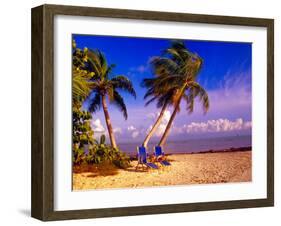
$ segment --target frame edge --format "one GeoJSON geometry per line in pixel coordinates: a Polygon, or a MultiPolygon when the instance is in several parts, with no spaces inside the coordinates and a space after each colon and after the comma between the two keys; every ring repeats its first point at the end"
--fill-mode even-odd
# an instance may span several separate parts
{"type": "Polygon", "coordinates": [[[31,10],[31,53],[31,60],[32,64],[31,73],[32,78],[31,79],[32,84],[31,85],[32,88],[31,93],[31,120],[32,118],[31,125],[32,130],[31,135],[31,174],[32,172],[31,181],[31,216],[37,219],[43,219],[43,207],[44,203],[43,194],[44,193],[43,184],[43,122],[43,63],[43,6],[39,6],[31,10]]]}
{"type": "Polygon", "coordinates": [[[272,20],[268,20],[267,27],[267,124],[267,179],[267,199],[270,206],[274,206],[274,19],[270,19],[272,20]]]}

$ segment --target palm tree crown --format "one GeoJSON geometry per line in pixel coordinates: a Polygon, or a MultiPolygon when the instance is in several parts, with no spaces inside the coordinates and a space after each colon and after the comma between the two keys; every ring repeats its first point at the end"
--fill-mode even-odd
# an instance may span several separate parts
{"type": "Polygon", "coordinates": [[[209,99],[207,93],[201,85],[196,81],[199,73],[202,67],[203,61],[198,55],[190,52],[186,47],[183,42],[179,41],[173,41],[170,48],[166,49],[161,57],[154,57],[151,62],[154,72],[157,76],[154,78],[145,80],[146,84],[150,85],[151,88],[148,91],[145,97],[154,96],[146,103],[149,103],[156,99],[157,99],[157,106],[160,107],[166,101],[171,104],[175,105],[180,98],[184,98],[186,100],[188,112],[192,113],[193,111],[194,98],[198,96],[202,101],[203,105],[203,109],[205,113],[209,110],[209,99]]]}
{"type": "Polygon", "coordinates": [[[101,97],[106,96],[109,98],[110,102],[116,105],[123,114],[124,118],[127,119],[128,115],[126,106],[122,97],[118,91],[122,90],[127,92],[131,94],[132,96],[136,98],[136,93],[133,87],[132,83],[127,77],[123,75],[119,75],[112,77],[111,76],[112,71],[115,65],[108,65],[105,56],[99,51],[95,51],[91,50],[88,54],[89,59],[88,60],[89,63],[88,66],[93,71],[95,75],[91,78],[92,84],[91,91],[93,93],[89,99],[90,103],[89,110],[92,112],[96,112],[101,106],[101,97]]]}

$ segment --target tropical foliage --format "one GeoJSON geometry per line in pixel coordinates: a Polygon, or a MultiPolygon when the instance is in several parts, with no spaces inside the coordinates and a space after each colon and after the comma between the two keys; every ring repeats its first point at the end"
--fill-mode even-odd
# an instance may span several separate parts
{"type": "Polygon", "coordinates": [[[125,118],[128,119],[127,110],[123,99],[117,90],[126,90],[134,96],[136,96],[135,92],[131,83],[125,76],[117,76],[111,79],[109,77],[114,66],[113,65],[107,66],[105,57],[98,51],[91,51],[86,48],[82,50],[76,47],[75,41],[73,39],[73,63],[72,67],[73,73],[73,93],[72,97],[73,105],[73,165],[79,165],[84,163],[89,164],[111,163],[120,168],[125,168],[129,166],[130,160],[128,156],[117,148],[107,108],[105,97],[107,95],[112,103],[115,103],[123,113],[125,118]],[[104,134],[100,138],[100,143],[94,138],[94,132],[91,127],[90,122],[92,118],[91,112],[94,112],[101,107],[101,102],[103,107],[105,115],[112,146],[106,145],[104,134]],[[90,101],[90,112],[82,109],[83,102],[88,98],[90,101]],[[95,94],[94,98],[90,95],[95,94]]]}
{"type": "Polygon", "coordinates": [[[95,141],[95,145],[92,145],[88,152],[85,156],[85,159],[88,164],[92,164],[109,163],[113,164],[118,167],[121,168],[127,168],[130,164],[130,158],[124,153],[120,151],[116,148],[111,147],[111,146],[106,144],[105,141],[105,137],[103,134],[100,138],[100,142],[95,141]]]}
{"type": "Polygon", "coordinates": [[[85,68],[85,63],[87,60],[87,49],[81,50],[76,48],[76,44],[74,40],[72,44],[73,48],[72,56],[73,62],[72,68],[73,72],[72,89],[72,98],[73,104],[72,109],[73,133],[72,137],[73,143],[73,163],[77,165],[82,163],[85,159],[85,155],[84,151],[86,147],[94,144],[93,132],[90,125],[90,121],[92,117],[90,113],[86,111],[81,109],[82,103],[90,93],[90,87],[91,83],[89,81],[91,74],[85,68]]]}
{"type": "Polygon", "coordinates": [[[85,159],[85,148],[93,145],[95,141],[93,137],[94,133],[91,128],[90,123],[90,121],[92,117],[90,113],[86,111],[82,111],[79,107],[75,106],[73,106],[73,156],[73,163],[76,164],[81,164],[85,159]]]}
{"type": "Polygon", "coordinates": [[[91,84],[90,79],[93,77],[94,73],[87,70],[86,71],[86,66],[88,59],[88,50],[89,49],[85,48],[82,50],[78,48],[76,48],[76,44],[74,40],[72,44],[73,48],[72,57],[73,62],[72,69],[73,74],[72,83],[72,94],[73,92],[72,98],[74,105],[78,104],[78,105],[82,103],[86,98],[89,94],[91,90],[91,84]]]}

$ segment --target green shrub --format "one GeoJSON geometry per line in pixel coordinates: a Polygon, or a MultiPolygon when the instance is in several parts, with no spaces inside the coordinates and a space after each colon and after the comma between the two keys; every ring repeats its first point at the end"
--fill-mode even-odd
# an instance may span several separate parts
{"type": "Polygon", "coordinates": [[[76,165],[83,163],[85,160],[85,152],[84,154],[85,147],[90,146],[94,144],[93,132],[90,125],[90,121],[92,117],[90,113],[86,111],[81,110],[81,106],[77,105],[73,107],[73,132],[72,137],[73,145],[73,164],[76,165]]]}
{"type": "Polygon", "coordinates": [[[113,164],[119,168],[126,168],[130,166],[130,158],[124,153],[115,148],[113,148],[105,143],[105,137],[103,134],[100,138],[100,142],[95,141],[94,143],[95,144],[90,147],[88,152],[85,156],[85,160],[88,164],[92,164],[109,163],[113,164]]]}

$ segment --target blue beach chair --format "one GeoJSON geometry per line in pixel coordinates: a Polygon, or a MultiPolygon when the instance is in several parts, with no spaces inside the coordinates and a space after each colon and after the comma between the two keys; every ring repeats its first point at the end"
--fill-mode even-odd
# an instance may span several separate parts
{"type": "Polygon", "coordinates": [[[138,157],[138,163],[136,167],[136,171],[139,165],[142,165],[143,168],[144,164],[147,168],[156,169],[158,169],[158,166],[151,162],[147,162],[147,155],[146,148],[142,146],[143,147],[137,147],[138,157]]]}
{"type": "Polygon", "coordinates": [[[165,161],[165,156],[161,146],[155,146],[154,149],[154,153],[156,161],[157,163],[158,161],[161,165],[165,166],[169,166],[172,164],[166,160],[165,161]]]}

